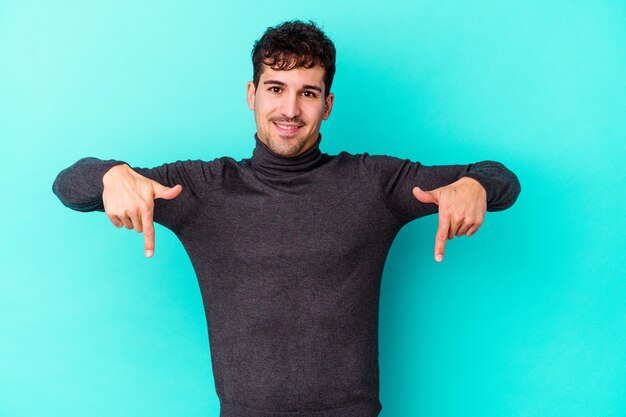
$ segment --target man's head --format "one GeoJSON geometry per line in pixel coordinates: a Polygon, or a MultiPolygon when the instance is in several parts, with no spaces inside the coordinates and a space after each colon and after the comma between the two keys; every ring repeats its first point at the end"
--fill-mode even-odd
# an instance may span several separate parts
{"type": "Polygon", "coordinates": [[[276,153],[285,156],[295,156],[305,152],[313,146],[318,139],[321,122],[329,117],[334,98],[330,90],[335,70],[335,48],[331,40],[312,22],[290,21],[268,29],[255,44],[252,53],[254,73],[253,81],[249,82],[247,98],[249,107],[254,110],[258,138],[276,153]]]}

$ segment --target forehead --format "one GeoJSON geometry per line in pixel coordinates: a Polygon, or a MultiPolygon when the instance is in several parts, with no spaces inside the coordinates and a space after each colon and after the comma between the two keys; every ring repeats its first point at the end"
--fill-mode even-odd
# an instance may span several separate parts
{"type": "Polygon", "coordinates": [[[263,69],[258,80],[262,85],[264,81],[272,80],[279,81],[288,85],[298,86],[307,84],[310,85],[316,85],[323,89],[324,85],[324,76],[325,72],[324,68],[318,65],[310,68],[301,67],[288,70],[276,70],[264,64],[263,65],[263,69]]]}

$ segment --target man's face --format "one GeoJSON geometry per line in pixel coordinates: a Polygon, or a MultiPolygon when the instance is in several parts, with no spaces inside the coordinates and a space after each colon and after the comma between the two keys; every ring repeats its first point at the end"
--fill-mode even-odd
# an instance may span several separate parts
{"type": "Polygon", "coordinates": [[[264,64],[264,69],[260,76],[258,85],[256,89],[252,81],[247,84],[247,100],[250,109],[254,110],[258,138],[276,154],[289,157],[299,155],[305,152],[314,145],[318,138],[322,120],[328,119],[333,105],[334,95],[331,93],[324,99],[324,68],[318,65],[311,68],[296,68],[286,71],[274,70],[264,64]]]}

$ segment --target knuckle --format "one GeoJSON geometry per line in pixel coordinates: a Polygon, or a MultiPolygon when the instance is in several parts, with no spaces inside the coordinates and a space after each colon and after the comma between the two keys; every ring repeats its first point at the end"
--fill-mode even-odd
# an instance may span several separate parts
{"type": "Polygon", "coordinates": [[[123,225],[119,220],[112,218],[109,217],[110,222],[117,228],[119,228],[123,226],[123,225]]]}

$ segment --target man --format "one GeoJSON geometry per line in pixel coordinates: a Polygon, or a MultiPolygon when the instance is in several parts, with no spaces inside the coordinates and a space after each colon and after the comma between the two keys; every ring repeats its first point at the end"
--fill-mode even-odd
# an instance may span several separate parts
{"type": "Polygon", "coordinates": [[[239,161],[224,157],[210,161],[180,161],[151,169],[131,168],[122,162],[84,158],[59,174],[52,189],[66,206],[81,211],[103,210],[114,225],[144,233],[146,257],[154,255],[154,220],[174,231],[186,248],[198,277],[207,318],[215,383],[223,417],[267,417],[282,416],[331,417],[373,417],[380,414],[377,331],[380,281],[387,252],[401,227],[417,217],[440,212],[435,244],[435,260],[442,261],[446,239],[476,233],[486,212],[511,207],[521,189],[516,177],[500,163],[486,161],[470,165],[428,166],[387,156],[324,154],[319,150],[321,122],[330,116],[335,96],[330,91],[335,69],[335,46],[314,23],[292,21],[267,30],[253,48],[254,79],[248,83],[247,102],[254,112],[257,129],[253,157],[239,161]]]}

